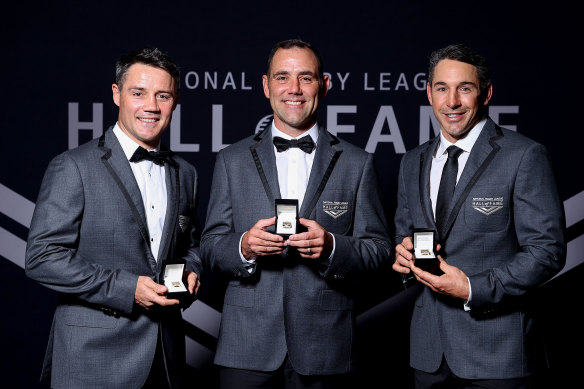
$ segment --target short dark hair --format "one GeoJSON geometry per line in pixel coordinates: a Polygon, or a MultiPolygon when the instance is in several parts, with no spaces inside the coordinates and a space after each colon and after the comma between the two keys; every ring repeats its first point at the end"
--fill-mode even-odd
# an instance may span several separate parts
{"type": "Polygon", "coordinates": [[[487,65],[485,58],[469,47],[462,44],[453,44],[435,51],[431,53],[429,63],[428,78],[428,82],[432,85],[435,68],[440,61],[446,59],[455,60],[473,65],[477,69],[480,85],[480,95],[484,97],[489,85],[491,82],[490,75],[490,71],[487,65]]]}
{"type": "Polygon", "coordinates": [[[311,44],[298,38],[294,39],[290,39],[279,42],[273,46],[268,58],[267,67],[267,74],[269,78],[273,58],[276,52],[280,49],[284,49],[299,48],[306,49],[310,50],[314,54],[317,61],[319,81],[319,84],[321,88],[324,86],[324,77],[322,59],[317,49],[311,44]]]}
{"type": "Polygon", "coordinates": [[[123,55],[117,60],[116,64],[115,83],[121,88],[125,80],[128,69],[134,64],[138,63],[159,68],[168,72],[174,80],[175,92],[178,91],[180,83],[180,71],[178,67],[167,54],[163,53],[157,48],[148,47],[132,51],[133,52],[123,55]]]}

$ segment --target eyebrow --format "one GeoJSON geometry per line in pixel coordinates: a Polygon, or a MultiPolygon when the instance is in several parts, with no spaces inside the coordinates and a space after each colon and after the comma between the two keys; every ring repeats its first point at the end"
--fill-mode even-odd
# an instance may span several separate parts
{"type": "MultiPolygon", "coordinates": [[[[305,75],[316,76],[316,73],[315,73],[311,71],[307,70],[305,71],[301,71],[297,74],[301,75],[305,75]]],[[[285,71],[284,70],[280,71],[274,72],[272,76],[285,75],[289,75],[290,73],[289,71],[285,71]]]]}
{"type": "MultiPolygon", "coordinates": [[[[476,87],[477,85],[476,83],[469,81],[463,81],[459,83],[458,82],[458,86],[467,85],[471,85],[476,87]]],[[[443,86],[443,85],[447,85],[447,83],[443,81],[436,81],[435,83],[434,81],[434,86],[438,85],[443,86]]]]}
{"type": "MultiPolygon", "coordinates": [[[[130,90],[145,91],[146,91],[146,88],[135,86],[137,87],[131,87],[127,88],[130,90]]],[[[170,90],[159,90],[155,92],[158,93],[165,93],[174,95],[174,92],[170,90]]]]}

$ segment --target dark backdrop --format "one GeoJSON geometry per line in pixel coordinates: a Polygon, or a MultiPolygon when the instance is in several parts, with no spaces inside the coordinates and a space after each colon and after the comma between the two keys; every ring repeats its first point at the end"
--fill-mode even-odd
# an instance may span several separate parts
{"type": "MultiPolygon", "coordinates": [[[[330,2],[223,2],[219,1],[147,2],[20,2],[4,10],[1,24],[3,107],[0,182],[0,272],[4,281],[0,289],[2,299],[0,372],[7,387],[35,388],[37,383],[57,295],[27,279],[23,271],[25,242],[34,204],[46,166],[55,155],[97,136],[116,121],[117,111],[111,97],[115,61],[120,54],[142,46],[156,46],[169,53],[182,69],[180,109],[175,112],[172,129],[165,134],[164,142],[196,166],[200,176],[200,222],[204,223],[212,170],[217,150],[263,128],[271,111],[261,89],[261,79],[272,44],[296,36],[313,43],[322,53],[325,71],[332,76],[332,88],[321,106],[319,120],[338,136],[374,153],[383,188],[388,218],[393,216],[398,165],[403,153],[436,134],[425,92],[428,53],[451,43],[466,43],[481,52],[491,65],[494,90],[490,114],[498,122],[545,144],[551,152],[557,172],[559,189],[566,208],[569,244],[568,263],[563,273],[533,293],[550,364],[538,381],[541,387],[565,387],[578,384],[577,363],[583,341],[577,316],[582,294],[578,284],[584,272],[584,191],[581,156],[581,125],[576,102],[580,77],[576,70],[581,34],[573,9],[559,0],[552,5],[516,4],[512,2],[455,3],[414,1],[342,1],[330,2]]],[[[374,275],[361,290],[359,299],[358,376],[360,387],[410,387],[408,338],[411,292],[403,292],[399,278],[387,268],[374,275]]],[[[199,301],[184,314],[191,378],[203,387],[214,387],[215,375],[212,359],[222,301],[223,282],[207,274],[199,301]]]]}

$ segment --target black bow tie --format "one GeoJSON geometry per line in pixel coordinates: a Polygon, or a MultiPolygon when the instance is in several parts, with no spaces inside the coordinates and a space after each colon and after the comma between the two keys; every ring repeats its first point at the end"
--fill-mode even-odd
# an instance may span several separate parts
{"type": "Polygon", "coordinates": [[[273,138],[273,142],[278,152],[286,151],[287,149],[295,147],[299,148],[303,151],[309,154],[314,150],[315,144],[309,134],[297,140],[295,139],[287,140],[277,136],[273,138]]]}
{"type": "Polygon", "coordinates": [[[143,160],[149,160],[158,165],[163,166],[165,162],[170,163],[174,162],[170,158],[171,152],[167,150],[165,151],[148,151],[142,147],[138,147],[130,159],[130,162],[139,162],[143,160]]]}

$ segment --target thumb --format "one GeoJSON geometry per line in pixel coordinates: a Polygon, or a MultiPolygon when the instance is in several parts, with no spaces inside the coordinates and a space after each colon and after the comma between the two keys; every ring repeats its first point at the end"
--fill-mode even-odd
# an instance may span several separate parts
{"type": "Polygon", "coordinates": [[[156,293],[160,295],[165,294],[168,290],[168,288],[164,285],[156,283],[155,281],[149,278],[146,281],[146,285],[150,288],[156,293]]]}
{"type": "Polygon", "coordinates": [[[445,271],[450,265],[443,259],[441,255],[438,255],[437,257],[439,262],[439,266],[440,270],[441,270],[445,273],[447,272],[445,271]]]}

